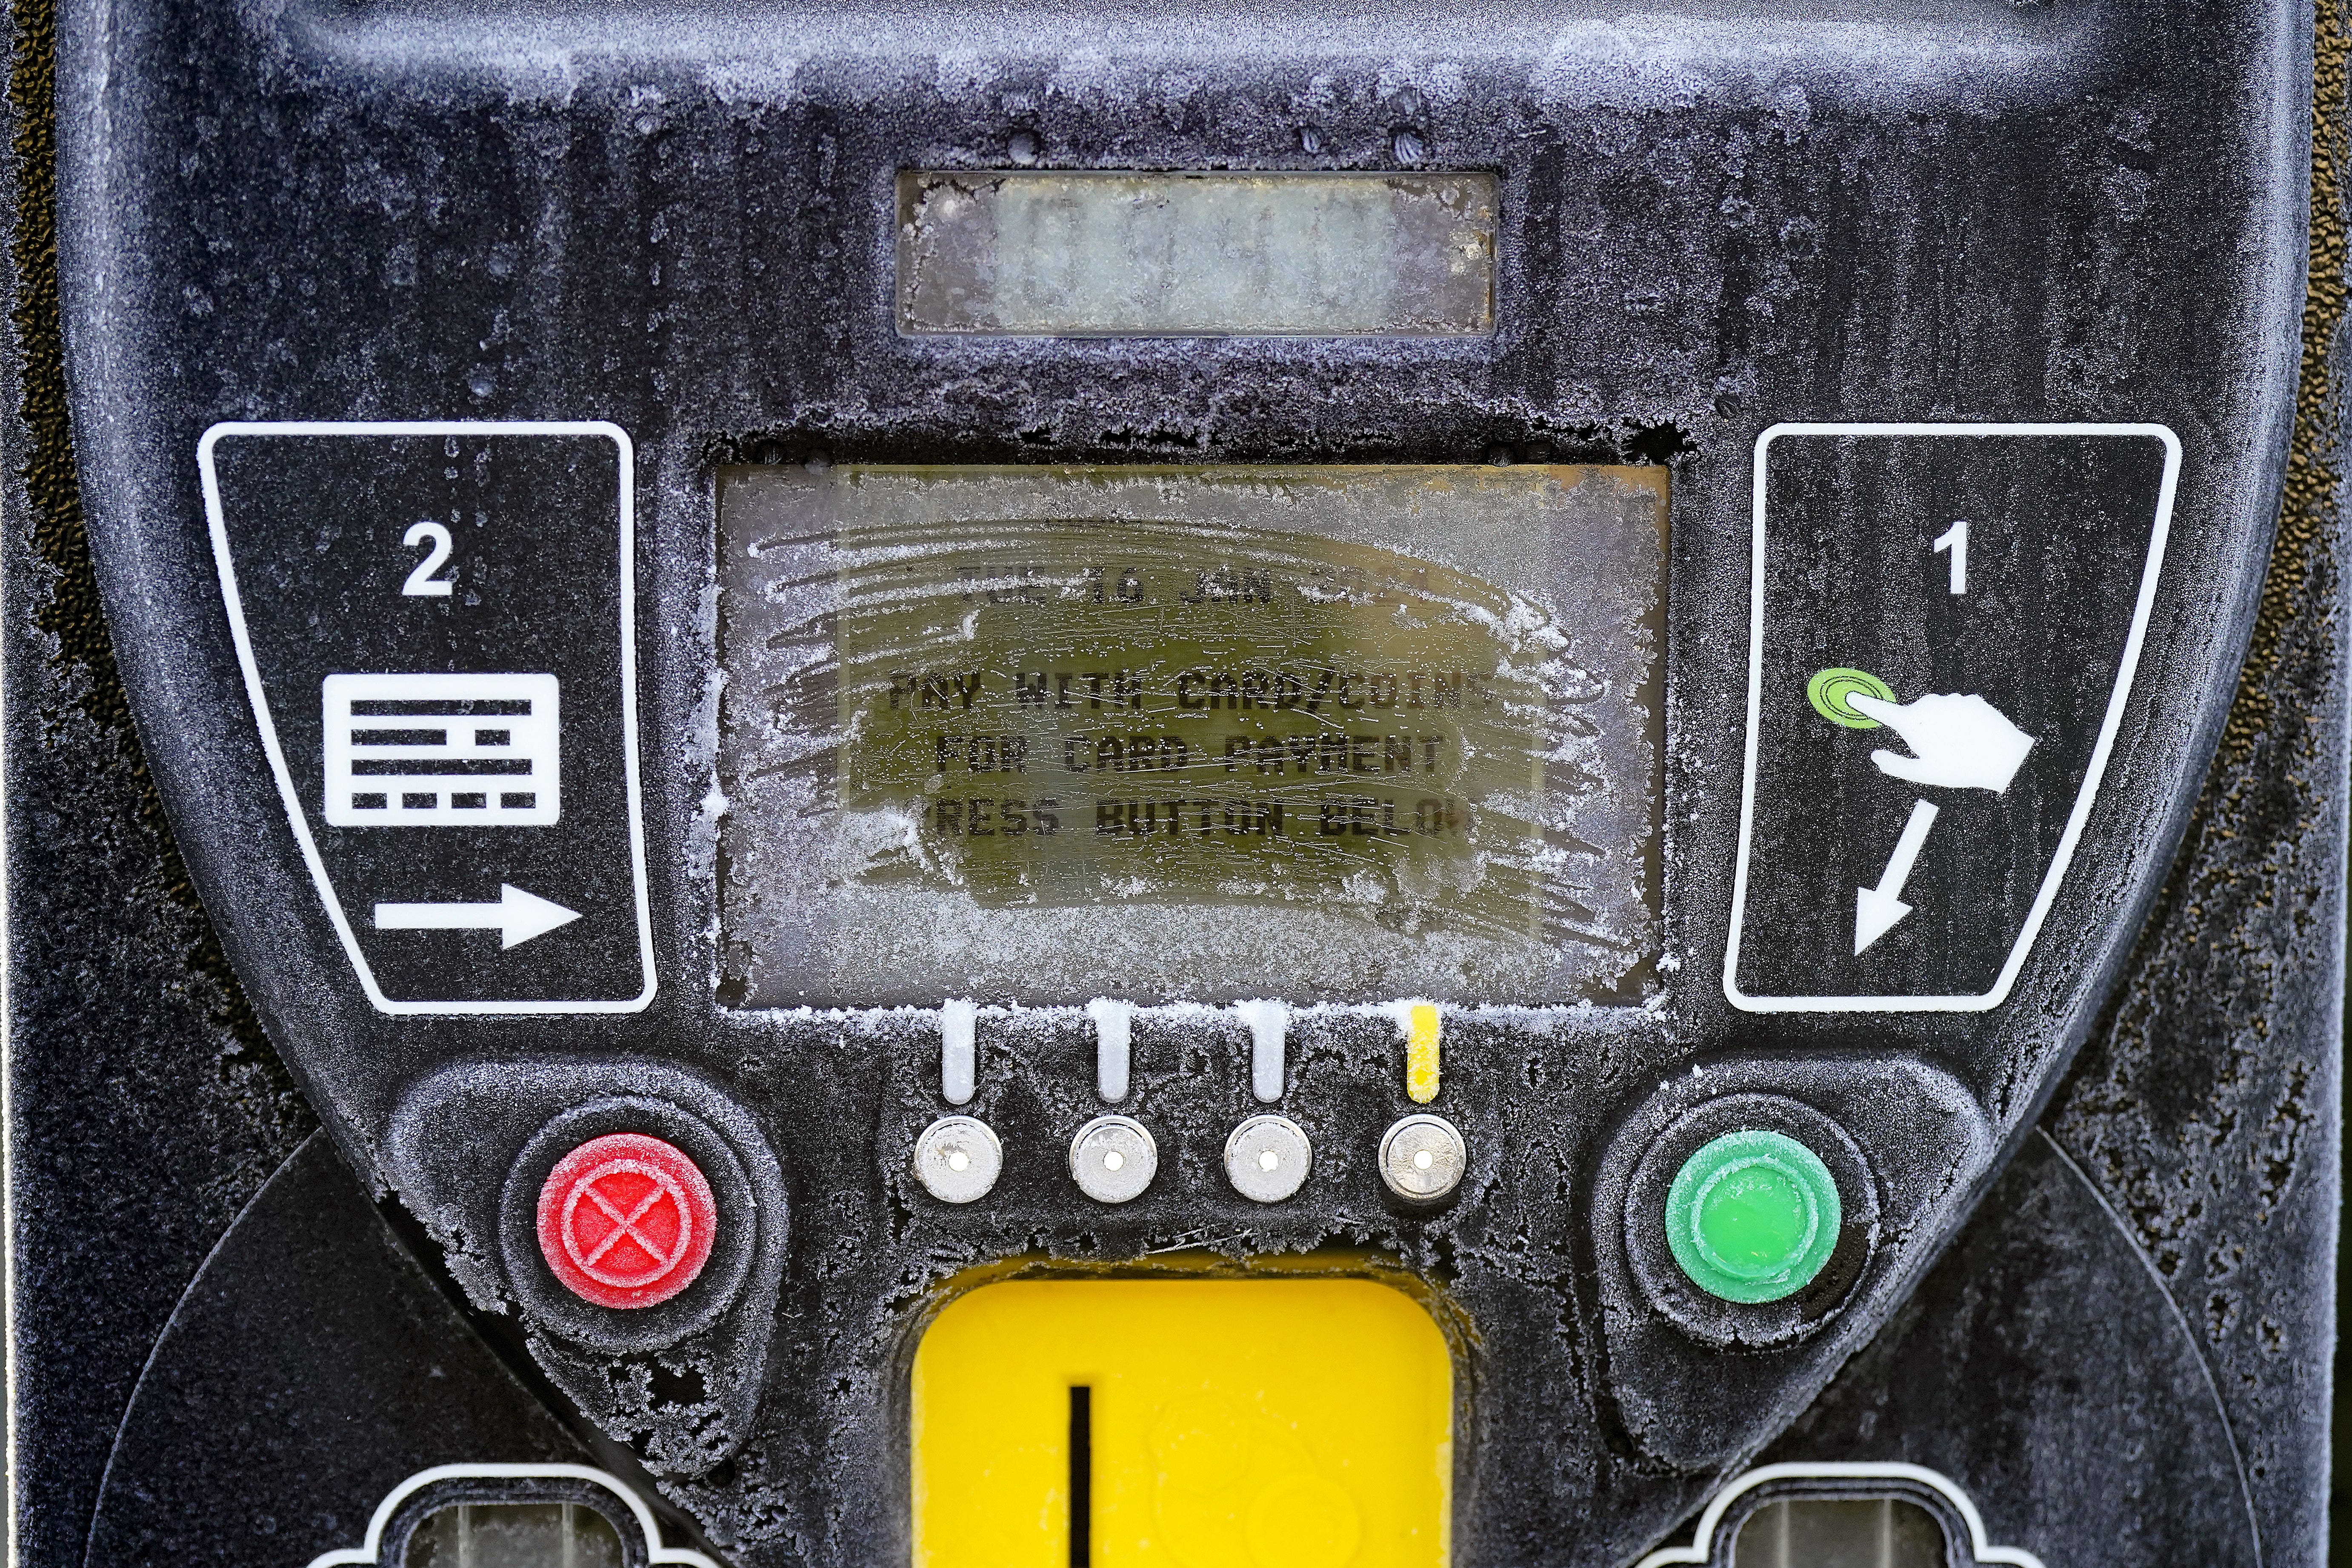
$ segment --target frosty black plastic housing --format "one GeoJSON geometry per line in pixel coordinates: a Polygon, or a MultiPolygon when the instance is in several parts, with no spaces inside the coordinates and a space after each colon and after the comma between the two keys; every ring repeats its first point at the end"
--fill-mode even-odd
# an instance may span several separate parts
{"type": "MultiPolygon", "coordinates": [[[[1440,1286],[1480,1335],[1456,1459],[1460,1560],[1620,1563],[1653,1544],[1787,1424],[1881,1325],[2018,1143],[2108,993],[2186,819],[2252,623],[2292,405],[2304,222],[2308,18],[2279,6],[1959,1],[1756,13],[1699,4],[1633,20],[1583,7],[991,8],[262,5],[71,5],[62,64],[62,234],[79,460],[118,656],[178,839],[255,1005],[348,1157],[423,1226],[483,1321],[527,1324],[530,1364],[595,1429],[631,1445],[718,1544],[746,1564],[891,1563],[906,1540],[898,1381],[925,1289],[965,1265],[1020,1255],[1115,1266],[1179,1245],[1255,1252],[1368,1246],[1440,1286]],[[984,1018],[978,1113],[1004,1138],[1007,1174],[989,1204],[950,1213],[913,1184],[906,1152],[940,1105],[935,1015],[727,1010],[718,997],[714,476],[733,462],[1131,462],[1140,454],[1198,462],[1591,460],[1672,464],[1661,991],[1646,1008],[1465,1011],[1448,1018],[1444,1100],[1473,1152],[1460,1197],[1439,1214],[1403,1213],[1371,1169],[1379,1131],[1406,1110],[1391,1019],[1339,1011],[1297,1033],[1284,1110],[1317,1134],[1318,1175],[1294,1202],[1262,1210],[1214,1176],[1224,1133],[1249,1110],[1246,1031],[1223,1013],[1140,1019],[1132,1101],[1165,1152],[1153,1192],[1116,1212],[1090,1207],[1059,1168],[1067,1132],[1096,1110],[1087,1023],[1066,1008],[984,1018]],[[302,865],[246,703],[207,539],[194,450],[222,419],[603,419],[635,442],[644,816],[659,988],[644,1011],[604,1016],[392,1017],[369,1005],[302,865]],[[1753,450],[1768,426],[1794,419],[2097,421],[2164,425],[2183,447],[2170,540],[2114,772],[2008,1002],[1984,1014],[1743,1015],[1720,989],[1746,720],[1753,450]],[[1017,155],[1066,168],[1454,169],[1493,172],[1500,197],[1494,333],[1447,339],[916,340],[894,322],[895,184],[901,171],[999,168],[1017,155]],[[497,1248],[502,1184],[541,1127],[578,1108],[657,1101],[775,1179],[740,1289],[685,1340],[618,1348],[530,1310],[497,1248]],[[1651,1305],[1629,1258],[1624,1191],[1650,1142],[1728,1094],[1779,1095],[1832,1117],[1868,1158],[1880,1217],[1851,1289],[1791,1337],[1735,1355],[1651,1305]]],[[[204,1521],[246,1479],[159,1463],[108,1504],[204,1521]]],[[[2042,1510],[2053,1560],[2086,1508],[2087,1481],[2042,1510]]],[[[2191,1422],[2204,1384],[2149,1405],[2191,1422]]]]}

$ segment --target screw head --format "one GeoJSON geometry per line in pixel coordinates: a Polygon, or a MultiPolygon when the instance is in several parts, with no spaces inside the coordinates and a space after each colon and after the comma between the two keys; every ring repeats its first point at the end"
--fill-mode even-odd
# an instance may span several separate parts
{"type": "Polygon", "coordinates": [[[583,1142],[557,1163],[541,1188],[536,1213],[536,1231],[542,1256],[557,1279],[581,1299],[614,1310],[635,1310],[657,1305],[685,1290],[701,1272],[711,1252],[717,1220],[713,1193],[702,1172],[686,1153],[661,1139],[635,1133],[614,1133],[583,1142]]]}
{"type": "Polygon", "coordinates": [[[1395,1195],[1412,1202],[1433,1203],[1450,1195],[1456,1189],[1466,1169],[1466,1145],[1460,1131],[1444,1117],[1421,1112],[1401,1119],[1389,1129],[1380,1145],[1379,1163],[1383,1182],[1395,1195]]]}
{"type": "Polygon", "coordinates": [[[1233,1130],[1224,1146],[1223,1160],[1229,1179],[1237,1192],[1257,1203],[1269,1204],[1286,1200],[1297,1192],[1311,1170],[1311,1143],[1297,1123],[1276,1114],[1258,1114],[1246,1119],[1233,1130]]]}
{"type": "Polygon", "coordinates": [[[1157,1170],[1157,1146],[1149,1131],[1133,1119],[1115,1114],[1097,1117],[1080,1128],[1071,1142],[1067,1162],[1074,1180],[1087,1195],[1104,1204],[1123,1204],[1139,1195],[1150,1184],[1157,1170]]]}
{"type": "Polygon", "coordinates": [[[970,1116],[951,1115],[934,1121],[918,1136],[913,1154],[917,1175],[930,1195],[945,1203],[961,1205],[976,1201],[992,1190],[1003,1170],[1001,1140],[986,1123],[970,1116]]]}

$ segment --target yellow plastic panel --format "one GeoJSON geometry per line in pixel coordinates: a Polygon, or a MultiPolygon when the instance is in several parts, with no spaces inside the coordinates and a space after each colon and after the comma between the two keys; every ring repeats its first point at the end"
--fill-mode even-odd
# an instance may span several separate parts
{"type": "Polygon", "coordinates": [[[911,1384],[914,1568],[1072,1568],[1072,1389],[1085,1388],[1092,1460],[1080,1498],[1086,1561],[1101,1568],[1442,1568],[1447,1560],[1452,1461],[1452,1365],[1435,1321],[1406,1294],[1368,1279],[1015,1281],[979,1288],[942,1310],[918,1349],[911,1384]]]}

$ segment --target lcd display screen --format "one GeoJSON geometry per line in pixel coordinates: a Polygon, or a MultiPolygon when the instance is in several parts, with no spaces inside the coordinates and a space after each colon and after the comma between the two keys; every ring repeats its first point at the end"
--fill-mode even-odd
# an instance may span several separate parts
{"type": "Polygon", "coordinates": [[[897,269],[898,329],[909,334],[1108,336],[1352,335],[1474,336],[1493,331],[1498,181],[1483,174],[908,172],[899,175],[897,269]]]}
{"type": "Polygon", "coordinates": [[[1011,1002],[1438,999],[1522,1004],[1636,999],[1654,975],[1661,722],[1658,686],[1667,478],[1661,468],[1572,467],[778,468],[729,469],[720,476],[720,899],[724,999],[743,1006],[933,1005],[948,995],[1011,1002]]]}

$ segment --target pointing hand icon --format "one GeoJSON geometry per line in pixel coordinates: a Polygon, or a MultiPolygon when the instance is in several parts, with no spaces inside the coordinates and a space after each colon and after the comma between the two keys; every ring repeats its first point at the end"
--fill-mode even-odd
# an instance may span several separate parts
{"type": "Polygon", "coordinates": [[[1873,752],[1873,760],[1883,773],[1920,785],[2005,792],[2035,742],[1982,698],[1972,694],[1930,694],[1903,705],[1858,693],[1845,697],[1848,706],[1895,730],[1915,756],[1883,749],[1873,752]]]}

